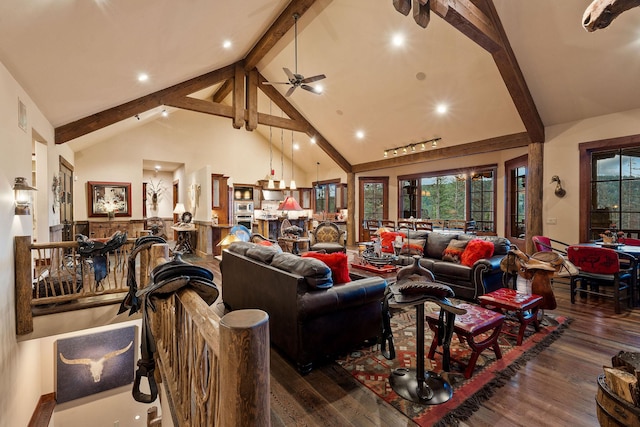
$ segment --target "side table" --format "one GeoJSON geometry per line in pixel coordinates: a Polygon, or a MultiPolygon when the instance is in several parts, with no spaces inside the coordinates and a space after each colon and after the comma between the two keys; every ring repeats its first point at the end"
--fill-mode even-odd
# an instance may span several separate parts
{"type": "Polygon", "coordinates": [[[173,250],[174,252],[189,253],[194,253],[191,243],[191,235],[190,233],[196,230],[195,226],[187,227],[181,227],[171,226],[172,229],[178,232],[178,240],[173,250]]]}
{"type": "Polygon", "coordinates": [[[306,243],[308,246],[310,242],[310,238],[304,237],[291,238],[289,237],[279,237],[277,241],[282,242],[292,243],[292,253],[297,255],[300,254],[299,243],[306,243]]]}
{"type": "Polygon", "coordinates": [[[521,346],[523,339],[525,330],[530,323],[533,323],[536,331],[539,331],[538,310],[543,301],[543,297],[539,295],[521,293],[509,288],[501,288],[479,297],[479,301],[482,307],[496,310],[501,313],[506,312],[511,312],[515,313],[517,319],[520,324],[518,332],[516,345],[521,346]]]}

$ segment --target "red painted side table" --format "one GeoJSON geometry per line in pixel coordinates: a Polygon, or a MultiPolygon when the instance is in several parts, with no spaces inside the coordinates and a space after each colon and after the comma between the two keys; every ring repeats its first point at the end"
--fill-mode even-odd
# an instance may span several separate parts
{"type": "Polygon", "coordinates": [[[501,288],[497,290],[481,296],[479,298],[481,306],[495,310],[501,313],[508,312],[513,312],[520,324],[517,336],[517,346],[521,345],[523,340],[525,330],[530,323],[533,323],[536,331],[539,331],[538,309],[544,298],[540,295],[520,293],[513,289],[505,288],[501,288]]]}
{"type": "MultiPolygon", "coordinates": [[[[464,372],[465,378],[471,378],[479,355],[487,348],[492,348],[495,354],[497,359],[501,359],[502,355],[499,345],[497,341],[505,316],[500,313],[475,305],[463,303],[456,307],[466,310],[466,314],[456,316],[453,330],[458,336],[461,341],[465,341],[472,351],[471,357],[466,365],[464,372]],[[490,331],[489,336],[480,341],[475,340],[482,334],[490,331]]],[[[437,347],[442,344],[438,340],[439,332],[438,334],[439,312],[431,312],[427,314],[427,321],[430,328],[434,331],[434,335],[428,355],[429,359],[433,359],[437,347]]],[[[443,347],[443,369],[448,372],[449,368],[446,353],[447,349],[443,347]]]]}

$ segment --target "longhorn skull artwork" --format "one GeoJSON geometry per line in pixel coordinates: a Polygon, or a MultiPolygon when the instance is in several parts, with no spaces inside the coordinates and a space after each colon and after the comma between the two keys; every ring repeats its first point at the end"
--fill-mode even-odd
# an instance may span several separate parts
{"type": "Polygon", "coordinates": [[[635,7],[640,6],[640,0],[594,0],[585,11],[583,15],[582,24],[586,31],[591,32],[608,27],[612,21],[625,11],[635,7]]]}
{"type": "Polygon", "coordinates": [[[133,341],[132,341],[125,347],[108,353],[99,359],[95,360],[87,358],[73,359],[67,359],[62,353],[58,353],[63,363],[70,365],[87,365],[93,378],[94,383],[100,382],[105,362],[110,359],[126,352],[132,347],[133,341]]]}

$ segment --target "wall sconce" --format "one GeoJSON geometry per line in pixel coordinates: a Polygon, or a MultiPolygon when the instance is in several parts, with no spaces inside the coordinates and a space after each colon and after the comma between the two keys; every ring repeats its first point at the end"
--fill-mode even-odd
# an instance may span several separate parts
{"type": "Polygon", "coordinates": [[[32,201],[32,191],[37,191],[37,189],[27,184],[25,177],[16,177],[13,188],[16,206],[15,207],[15,215],[31,215],[30,209],[32,201]]]}
{"type": "Polygon", "coordinates": [[[555,187],[554,193],[557,197],[561,198],[565,196],[566,194],[566,190],[562,188],[561,183],[561,181],[558,175],[554,175],[551,180],[551,183],[556,182],[556,189],[555,187]]]}

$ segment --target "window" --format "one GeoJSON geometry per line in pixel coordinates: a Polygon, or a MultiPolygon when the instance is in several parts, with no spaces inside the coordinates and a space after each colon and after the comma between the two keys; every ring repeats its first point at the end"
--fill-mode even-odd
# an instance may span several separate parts
{"type": "Polygon", "coordinates": [[[505,218],[505,235],[514,244],[524,247],[526,234],[526,185],[528,161],[528,155],[523,155],[505,162],[506,191],[505,218]]]}
{"type": "Polygon", "coordinates": [[[614,225],[630,237],[640,238],[640,134],[583,143],[579,144],[580,156],[580,241],[587,241],[599,238],[600,233],[614,225]]]}
{"type": "Polygon", "coordinates": [[[313,183],[315,191],[315,213],[333,213],[337,212],[336,197],[338,180],[334,181],[328,181],[316,183],[313,183]]]}
{"type": "Polygon", "coordinates": [[[365,219],[378,219],[376,220],[388,219],[388,177],[363,177],[359,179],[359,208],[360,228],[360,236],[363,237],[363,230],[362,225],[365,219]]]}
{"type": "Polygon", "coordinates": [[[635,235],[640,231],[640,148],[634,147],[596,152],[592,153],[591,166],[590,189],[591,198],[590,207],[590,219],[589,230],[591,239],[597,239],[603,231],[612,228],[616,228],[635,235]]]}
{"type": "Polygon", "coordinates": [[[477,230],[495,232],[495,166],[484,166],[477,168],[471,168],[453,171],[443,171],[403,177],[399,177],[399,210],[403,218],[415,217],[415,218],[448,220],[453,219],[475,220],[477,230]]]}

